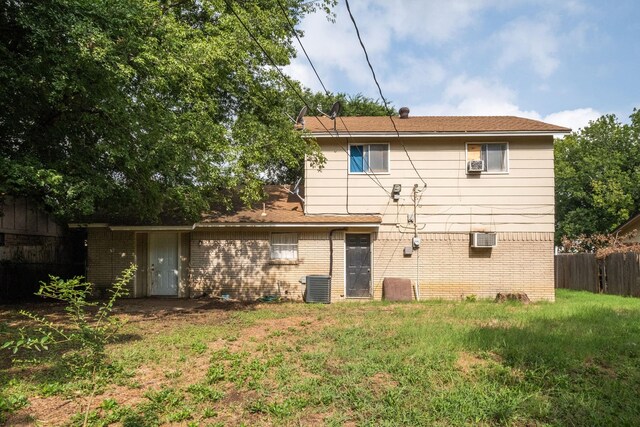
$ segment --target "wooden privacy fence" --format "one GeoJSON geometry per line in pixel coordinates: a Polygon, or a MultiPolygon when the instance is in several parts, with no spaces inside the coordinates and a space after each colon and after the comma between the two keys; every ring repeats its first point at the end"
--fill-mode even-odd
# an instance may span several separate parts
{"type": "Polygon", "coordinates": [[[559,288],[579,290],[585,290],[597,293],[604,293],[616,295],[640,297],[640,254],[630,253],[621,253],[608,255],[604,260],[597,260],[595,254],[582,253],[578,254],[561,254],[555,256],[555,287],[559,288]]]}
{"type": "Polygon", "coordinates": [[[49,275],[59,276],[64,279],[69,279],[75,276],[85,276],[84,268],[84,264],[31,263],[18,263],[0,262],[0,304],[23,300],[34,299],[34,293],[40,288],[40,281],[49,282],[49,275]]]}

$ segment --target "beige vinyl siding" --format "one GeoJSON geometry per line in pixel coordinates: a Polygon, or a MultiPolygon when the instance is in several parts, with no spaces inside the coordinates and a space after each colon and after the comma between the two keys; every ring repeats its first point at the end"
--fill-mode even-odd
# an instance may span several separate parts
{"type": "Polygon", "coordinates": [[[616,232],[620,237],[626,237],[624,240],[629,243],[640,243],[640,217],[635,217],[629,221],[619,228],[616,232]],[[625,235],[631,234],[629,233],[633,234],[630,237],[625,235]]]}
{"type": "MultiPolygon", "coordinates": [[[[553,232],[554,216],[553,138],[549,137],[422,138],[404,138],[403,142],[421,176],[428,184],[418,207],[418,223],[426,225],[427,232],[466,232],[479,229],[489,229],[500,232],[526,231],[535,232],[553,232]],[[465,150],[468,142],[509,142],[509,172],[505,174],[466,175],[465,150]]],[[[406,214],[414,211],[410,195],[414,184],[422,185],[398,140],[393,138],[367,139],[361,142],[390,142],[390,174],[348,175],[347,140],[341,139],[343,150],[336,139],[319,141],[327,160],[325,168],[319,171],[306,167],[306,214],[348,214],[365,213],[383,215],[382,231],[392,230],[397,224],[406,225],[406,214]],[[390,192],[393,184],[402,184],[400,201],[394,202],[384,191],[390,192]],[[384,190],[373,181],[379,181],[384,190]]]]}

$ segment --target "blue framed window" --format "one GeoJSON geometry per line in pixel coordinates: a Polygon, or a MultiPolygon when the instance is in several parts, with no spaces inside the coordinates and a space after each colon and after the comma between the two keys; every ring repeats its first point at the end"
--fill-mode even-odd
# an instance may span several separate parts
{"type": "Polygon", "coordinates": [[[364,145],[350,145],[350,172],[355,173],[361,173],[365,171],[364,166],[364,145]]]}
{"type": "Polygon", "coordinates": [[[384,144],[373,144],[351,145],[349,151],[350,156],[349,165],[349,173],[385,173],[389,172],[389,144],[384,144]]]}

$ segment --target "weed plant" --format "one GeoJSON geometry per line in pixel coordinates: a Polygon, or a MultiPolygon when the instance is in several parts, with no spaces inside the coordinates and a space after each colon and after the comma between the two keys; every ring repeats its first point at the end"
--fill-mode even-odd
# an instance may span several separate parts
{"type": "MultiPolygon", "coordinates": [[[[93,398],[99,388],[108,383],[119,366],[107,357],[106,348],[107,344],[112,342],[124,324],[113,312],[115,301],[128,294],[127,284],[131,281],[136,270],[136,266],[132,265],[124,270],[109,289],[109,298],[103,301],[90,301],[94,286],[79,276],[67,281],[51,275],[49,283],[41,282],[41,286],[36,295],[63,302],[65,315],[64,321],[52,320],[27,310],[20,310],[20,314],[31,320],[32,326],[20,328],[17,332],[18,337],[4,342],[0,349],[10,349],[14,357],[14,362],[36,364],[42,361],[44,353],[61,348],[59,371],[67,373],[60,379],[64,381],[78,381],[88,396],[82,425],[88,425],[93,398]],[[27,353],[30,357],[26,359],[19,359],[20,352],[27,353]]],[[[44,395],[55,394],[65,387],[62,383],[48,383],[42,391],[44,395]]],[[[20,404],[3,398],[0,403],[7,408],[0,408],[6,412],[13,410],[20,404]]]]}

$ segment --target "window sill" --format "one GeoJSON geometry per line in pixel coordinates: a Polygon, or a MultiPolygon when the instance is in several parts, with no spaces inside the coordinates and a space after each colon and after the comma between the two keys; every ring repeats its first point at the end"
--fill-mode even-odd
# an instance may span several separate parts
{"type": "Polygon", "coordinates": [[[300,262],[296,259],[272,259],[269,261],[269,265],[296,265],[300,262]]]}
{"type": "Polygon", "coordinates": [[[355,172],[349,171],[348,174],[351,175],[359,176],[374,175],[390,175],[391,173],[390,171],[382,172],[370,172],[372,171],[364,172],[355,172]]]}
{"type": "Polygon", "coordinates": [[[496,172],[471,172],[467,171],[465,175],[472,176],[491,175],[508,175],[509,173],[509,171],[496,172]]]}

